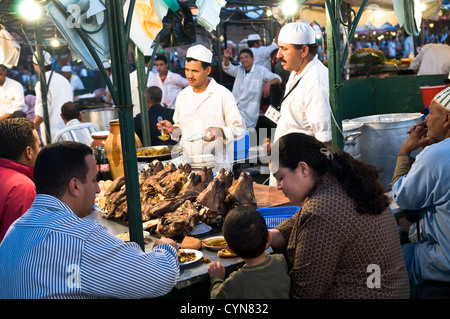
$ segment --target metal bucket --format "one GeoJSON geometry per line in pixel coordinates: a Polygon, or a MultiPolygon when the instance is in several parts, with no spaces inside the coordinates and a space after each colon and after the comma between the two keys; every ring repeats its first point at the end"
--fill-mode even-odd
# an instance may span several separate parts
{"type": "Polygon", "coordinates": [[[100,108],[102,109],[98,109],[84,110],[80,112],[85,116],[85,117],[87,121],[94,123],[98,125],[102,131],[109,131],[110,126],[109,125],[109,121],[119,119],[118,112],[115,108],[100,108]]]}
{"type": "MultiPolygon", "coordinates": [[[[395,169],[398,153],[400,148],[408,136],[407,131],[411,126],[420,122],[422,115],[421,113],[395,113],[393,114],[386,114],[369,116],[352,119],[347,122],[352,123],[360,123],[364,124],[360,128],[361,133],[360,140],[361,160],[375,166],[379,172],[379,179],[388,192],[392,188],[391,181],[395,169]]],[[[413,152],[412,156],[416,156],[413,152]]]]}
{"type": "Polygon", "coordinates": [[[364,124],[362,123],[352,122],[348,120],[344,120],[342,123],[344,136],[344,151],[348,153],[353,157],[360,160],[361,158],[360,141],[359,137],[361,136],[361,128],[364,124]]]}

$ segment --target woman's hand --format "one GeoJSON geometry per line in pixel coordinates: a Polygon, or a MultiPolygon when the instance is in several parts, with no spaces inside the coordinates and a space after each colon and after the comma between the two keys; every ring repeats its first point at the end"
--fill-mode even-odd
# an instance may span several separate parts
{"type": "Polygon", "coordinates": [[[286,244],[286,242],[280,231],[276,229],[270,229],[268,230],[269,234],[268,246],[272,247],[275,253],[276,252],[280,252],[284,251],[286,244]]]}

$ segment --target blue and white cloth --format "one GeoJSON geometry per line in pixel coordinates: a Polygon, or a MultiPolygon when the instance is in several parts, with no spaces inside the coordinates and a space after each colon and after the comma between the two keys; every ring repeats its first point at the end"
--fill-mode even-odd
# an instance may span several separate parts
{"type": "Polygon", "coordinates": [[[168,244],[162,244],[145,254],[135,242],[125,242],[109,233],[105,227],[92,220],[78,218],[66,204],[53,196],[38,194],[31,208],[9,228],[8,232],[0,245],[0,299],[78,298],[151,298],[161,296],[170,292],[177,282],[179,275],[177,250],[168,244]]]}

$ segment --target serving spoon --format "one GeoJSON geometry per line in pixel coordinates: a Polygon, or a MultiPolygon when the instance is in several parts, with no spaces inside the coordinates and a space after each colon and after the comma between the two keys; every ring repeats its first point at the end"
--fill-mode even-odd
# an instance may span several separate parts
{"type": "MultiPolygon", "coordinates": [[[[161,140],[164,141],[165,141],[169,139],[169,135],[165,133],[164,134],[164,130],[161,124],[161,135],[157,137],[161,140]]],[[[157,119],[158,122],[161,122],[163,119],[160,115],[157,119]]]]}

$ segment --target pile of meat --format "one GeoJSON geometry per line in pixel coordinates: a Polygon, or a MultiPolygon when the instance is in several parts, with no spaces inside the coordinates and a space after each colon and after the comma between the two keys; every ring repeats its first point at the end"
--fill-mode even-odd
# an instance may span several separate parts
{"type": "MultiPolygon", "coordinates": [[[[139,173],[139,184],[143,225],[144,230],[156,231],[158,235],[168,237],[182,237],[188,235],[201,221],[211,226],[221,226],[228,211],[237,206],[257,206],[253,185],[253,179],[249,173],[242,172],[238,179],[234,179],[233,173],[226,169],[222,169],[215,178],[211,169],[204,167],[199,172],[194,172],[189,164],[181,164],[177,167],[170,162],[164,166],[158,159],[148,164],[148,168],[139,173]]],[[[114,180],[104,192],[102,197],[99,201],[99,206],[106,213],[106,218],[124,221],[128,220],[125,180],[123,176],[114,180]]]]}

